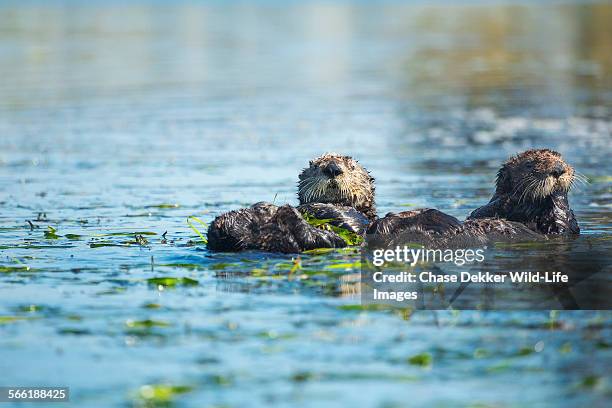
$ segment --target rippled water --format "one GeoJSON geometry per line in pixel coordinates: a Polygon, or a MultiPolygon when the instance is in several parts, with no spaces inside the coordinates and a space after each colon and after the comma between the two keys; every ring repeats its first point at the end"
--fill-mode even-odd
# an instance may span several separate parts
{"type": "Polygon", "coordinates": [[[490,198],[496,169],[507,156],[529,147],[557,148],[591,183],[572,192],[570,198],[586,239],[608,246],[612,226],[610,145],[612,133],[612,7],[605,3],[574,4],[550,2],[514,5],[374,2],[281,3],[195,2],[76,3],[0,3],[0,365],[0,385],[68,385],[78,406],[155,405],[147,385],[181,385],[171,400],[178,406],[481,406],[603,406],[610,403],[610,352],[611,316],[609,312],[420,312],[363,310],[347,282],[360,255],[355,251],[301,257],[305,271],[293,274],[291,257],[257,253],[209,254],[185,222],[193,214],[208,223],[216,214],[262,200],[296,204],[295,187],[298,172],[313,157],[330,150],[353,155],[376,176],[379,214],[430,205],[461,218],[490,198]],[[172,287],[159,286],[159,277],[189,278],[172,287]],[[133,243],[135,232],[148,232],[145,248],[133,243]]]}

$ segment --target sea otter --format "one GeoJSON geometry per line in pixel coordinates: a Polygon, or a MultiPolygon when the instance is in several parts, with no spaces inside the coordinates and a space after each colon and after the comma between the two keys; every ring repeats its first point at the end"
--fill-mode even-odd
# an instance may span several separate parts
{"type": "Polygon", "coordinates": [[[308,167],[301,172],[298,183],[298,197],[300,204],[297,208],[288,205],[278,206],[263,202],[257,203],[249,208],[231,211],[215,218],[208,228],[208,248],[217,251],[237,251],[251,249],[275,252],[294,253],[317,248],[338,248],[347,246],[346,241],[339,235],[331,230],[313,227],[304,217],[329,220],[329,224],[342,228],[359,235],[364,234],[370,222],[376,218],[374,195],[374,180],[365,168],[352,158],[334,153],[327,153],[309,162],[308,167]]]}
{"type": "Polygon", "coordinates": [[[422,209],[389,214],[371,224],[367,232],[368,244],[374,247],[399,245],[410,242],[435,247],[458,247],[484,244],[488,242],[537,240],[546,239],[549,234],[579,234],[579,229],[575,217],[568,203],[567,194],[575,179],[574,169],[563,161],[559,153],[546,149],[526,151],[507,160],[498,172],[496,193],[488,204],[473,211],[465,222],[435,209],[422,209]]]}
{"type": "Polygon", "coordinates": [[[568,193],[576,179],[574,169],[563,160],[560,153],[547,149],[536,149],[526,151],[513,157],[506,161],[498,172],[495,192],[489,203],[475,210],[469,215],[468,219],[501,218],[522,223],[534,231],[544,234],[556,234],[575,235],[579,234],[580,230],[573,212],[569,206],[568,193]]]}

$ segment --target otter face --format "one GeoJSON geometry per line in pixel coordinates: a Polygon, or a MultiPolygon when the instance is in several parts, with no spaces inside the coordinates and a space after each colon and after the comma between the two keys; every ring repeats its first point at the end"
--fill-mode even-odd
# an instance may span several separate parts
{"type": "Polygon", "coordinates": [[[575,178],[574,169],[564,161],[559,153],[548,149],[527,150],[507,160],[498,173],[496,195],[513,195],[519,202],[540,200],[559,192],[566,193],[570,190],[575,178]]]}
{"type": "Polygon", "coordinates": [[[298,189],[298,196],[300,204],[315,203],[328,203],[351,206],[365,213],[374,208],[374,178],[355,160],[348,156],[344,156],[334,153],[327,153],[309,162],[309,167],[304,169],[299,176],[298,189]]]}

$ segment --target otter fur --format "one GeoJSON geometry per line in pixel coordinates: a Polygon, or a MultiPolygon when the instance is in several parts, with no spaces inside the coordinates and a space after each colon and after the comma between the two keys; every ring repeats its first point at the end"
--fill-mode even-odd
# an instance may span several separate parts
{"type": "Polygon", "coordinates": [[[327,153],[309,162],[308,167],[301,172],[298,183],[298,197],[300,204],[296,209],[290,205],[278,206],[262,202],[245,209],[230,211],[215,218],[208,228],[208,248],[217,251],[238,251],[251,249],[287,253],[294,253],[317,248],[341,248],[348,244],[335,232],[315,227],[307,222],[304,214],[319,219],[328,219],[330,224],[360,235],[364,234],[369,224],[376,216],[374,196],[374,180],[365,169],[353,158],[333,153],[327,153]]]}
{"type": "Polygon", "coordinates": [[[579,229],[573,212],[569,206],[567,194],[575,179],[574,169],[563,161],[559,153],[546,149],[526,151],[507,160],[498,172],[495,195],[488,204],[473,211],[465,222],[435,209],[422,209],[389,214],[371,224],[367,232],[367,244],[374,247],[395,246],[411,242],[439,248],[446,247],[462,247],[485,244],[489,242],[546,240],[550,234],[579,234],[579,229]]]}
{"type": "Polygon", "coordinates": [[[563,160],[560,153],[547,149],[539,149],[526,151],[511,158],[503,164],[497,175],[495,192],[489,203],[475,210],[469,215],[468,219],[499,218],[522,223],[534,231],[544,234],[578,235],[580,231],[574,214],[569,205],[568,198],[568,193],[576,179],[575,170],[563,160]]]}

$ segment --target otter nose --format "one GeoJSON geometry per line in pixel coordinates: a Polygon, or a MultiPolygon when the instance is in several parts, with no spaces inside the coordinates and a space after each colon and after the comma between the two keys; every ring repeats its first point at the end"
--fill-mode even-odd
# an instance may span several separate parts
{"type": "Polygon", "coordinates": [[[331,177],[335,177],[343,173],[343,171],[341,167],[337,164],[333,162],[330,162],[323,170],[324,173],[331,177]]]}
{"type": "Polygon", "coordinates": [[[559,177],[565,172],[564,166],[560,163],[555,165],[551,172],[551,175],[558,178],[559,177]]]}

